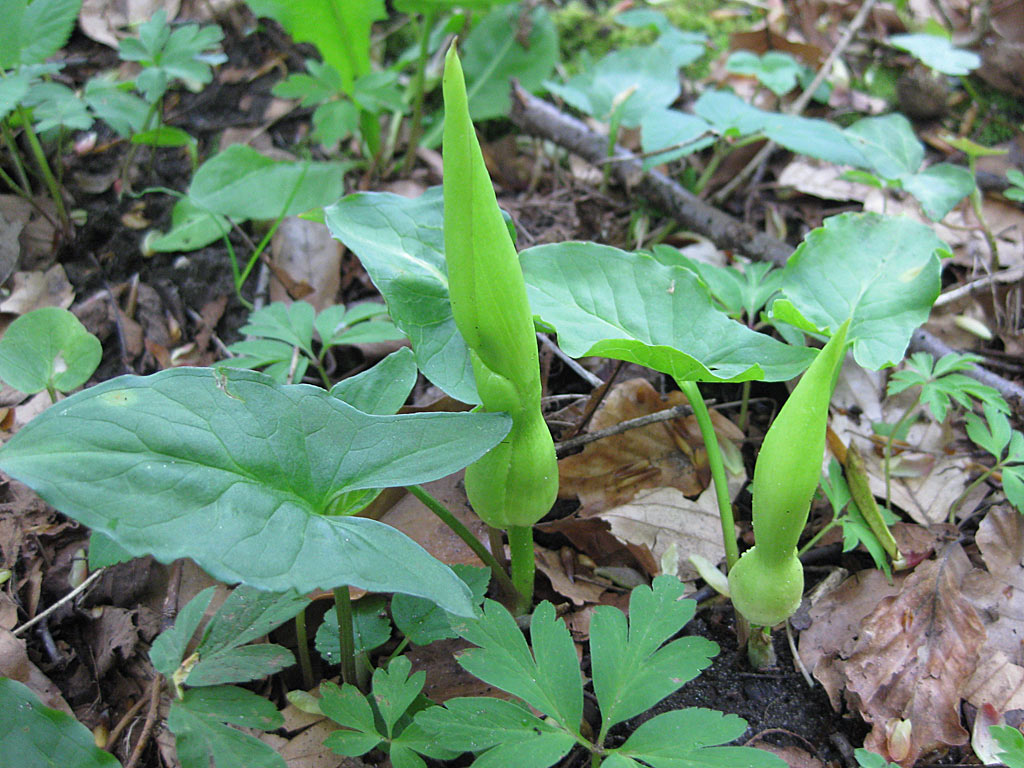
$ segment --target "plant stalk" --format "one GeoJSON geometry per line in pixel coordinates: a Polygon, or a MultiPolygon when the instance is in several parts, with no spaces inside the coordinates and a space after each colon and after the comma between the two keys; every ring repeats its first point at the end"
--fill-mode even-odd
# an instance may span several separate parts
{"type": "Polygon", "coordinates": [[[19,106],[17,110],[24,127],[24,131],[36,163],[49,192],[55,203],[62,226],[67,230],[70,226],[70,220],[65,207],[60,186],[53,174],[48,162],[44,151],[35,132],[32,128],[24,109],[19,106]]]}
{"type": "Polygon", "coordinates": [[[535,574],[535,557],[533,547],[533,535],[532,526],[509,526],[507,530],[511,557],[512,582],[518,595],[517,615],[522,615],[529,612],[532,605],[535,574]]]}
{"type": "Polygon", "coordinates": [[[334,589],[335,609],[339,627],[340,667],[342,682],[357,686],[357,681],[355,662],[355,652],[353,614],[351,604],[350,588],[346,585],[334,589]]]}
{"type": "Polygon", "coordinates": [[[304,689],[308,691],[314,687],[314,680],[310,653],[309,652],[306,619],[306,612],[304,608],[294,618],[296,635],[298,660],[302,675],[304,689]]]}
{"type": "Polygon", "coordinates": [[[407,148],[404,160],[404,170],[407,174],[413,167],[422,131],[423,106],[425,99],[425,73],[429,50],[429,40],[435,17],[433,13],[427,13],[421,20],[421,26],[417,67],[412,83],[413,95],[413,111],[407,148]]]}
{"type": "Polygon", "coordinates": [[[720,447],[707,407],[702,397],[697,383],[692,381],[679,381],[678,383],[683,393],[687,398],[694,412],[705,445],[719,509],[727,567],[729,571],[739,558],[738,545],[736,539],[733,511],[729,495],[728,482],[720,447]]]}
{"type": "MultiPolygon", "coordinates": [[[[457,535],[462,539],[485,565],[491,569],[492,574],[506,592],[510,595],[517,595],[519,591],[513,581],[501,566],[496,558],[477,538],[464,523],[460,520],[437,499],[419,485],[406,486],[406,490],[419,500],[457,535]]],[[[532,544],[530,554],[532,559],[532,544]]]]}

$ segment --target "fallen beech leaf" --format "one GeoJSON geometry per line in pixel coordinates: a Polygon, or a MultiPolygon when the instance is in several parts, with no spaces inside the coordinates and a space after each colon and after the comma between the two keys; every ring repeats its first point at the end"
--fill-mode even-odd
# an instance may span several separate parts
{"type": "Polygon", "coordinates": [[[12,278],[14,287],[9,297],[0,304],[0,311],[21,315],[38,308],[52,306],[60,307],[65,309],[69,308],[74,298],[74,290],[69,281],[62,265],[56,264],[45,272],[15,272],[12,278]]]}
{"type": "MultiPolygon", "coordinates": [[[[710,477],[705,449],[694,418],[690,416],[638,428],[588,444],[582,453],[560,460],[560,496],[565,498],[575,495],[590,514],[628,502],[637,492],[646,488],[674,487],[687,496],[698,496],[708,485],[710,477]]],[[[677,391],[661,397],[646,379],[632,379],[613,387],[591,422],[590,431],[596,431],[635,418],[687,403],[685,396],[677,391]]],[[[728,419],[711,410],[711,418],[721,439],[742,439],[742,434],[728,419]]]]}
{"type": "Polygon", "coordinates": [[[586,603],[599,603],[606,590],[603,586],[578,578],[570,579],[562,563],[558,552],[535,546],[535,551],[537,558],[537,569],[547,577],[555,591],[572,601],[575,605],[580,606],[586,603]]]}
{"type": "Polygon", "coordinates": [[[864,621],[854,652],[842,667],[849,700],[873,726],[864,747],[892,760],[888,747],[888,725],[895,720],[909,720],[911,724],[910,742],[905,754],[896,761],[909,767],[924,753],[947,746],[965,744],[970,736],[960,723],[959,711],[961,695],[977,664],[978,653],[985,640],[985,629],[973,606],[961,595],[960,586],[972,567],[960,545],[949,545],[936,560],[925,562],[908,576],[899,595],[883,599],[864,621]]]}
{"type": "MultiPolygon", "coordinates": [[[[318,312],[334,304],[340,285],[341,243],[333,239],[324,224],[290,216],[282,222],[271,241],[272,263],[285,272],[293,280],[305,285],[313,291],[300,297],[314,306],[318,312]]],[[[298,298],[294,293],[289,296],[285,286],[275,280],[270,286],[271,301],[283,301],[298,298]]]]}

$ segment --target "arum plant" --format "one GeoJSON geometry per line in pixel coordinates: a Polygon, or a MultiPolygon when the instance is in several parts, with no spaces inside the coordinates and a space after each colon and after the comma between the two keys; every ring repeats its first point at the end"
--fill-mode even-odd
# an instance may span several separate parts
{"type": "Polygon", "coordinates": [[[770,627],[787,619],[799,606],[803,591],[803,568],[797,556],[797,545],[807,521],[810,504],[820,478],[830,398],[843,360],[849,321],[846,321],[817,356],[787,400],[766,435],[756,461],[752,488],[755,546],[746,552],[729,571],[729,586],[734,607],[754,625],[770,627]]]}
{"type": "Polygon", "coordinates": [[[444,238],[452,312],[455,324],[466,342],[483,411],[508,413],[512,418],[512,429],[498,445],[466,469],[466,491],[471,504],[484,523],[508,530],[512,576],[523,610],[531,605],[534,574],[532,527],[551,507],[557,494],[558,473],[553,442],[541,412],[541,388],[537,347],[532,315],[517,254],[495,196],[471,120],[462,69],[454,45],[447,52],[443,86],[445,106],[444,151],[444,238]]]}

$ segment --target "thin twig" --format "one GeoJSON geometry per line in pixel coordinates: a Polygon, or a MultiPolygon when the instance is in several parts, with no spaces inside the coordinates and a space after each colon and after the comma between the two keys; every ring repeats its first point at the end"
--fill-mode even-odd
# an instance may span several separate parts
{"type": "MultiPolygon", "coordinates": [[[[150,688],[149,707],[143,729],[128,761],[124,768],[136,768],[149,741],[155,724],[159,708],[161,685],[155,684],[150,688]]],[[[160,680],[158,674],[156,680],[160,680]]]]}
{"type": "Polygon", "coordinates": [[[13,631],[14,636],[22,634],[30,628],[44,619],[63,605],[72,600],[87,589],[102,574],[104,569],[101,569],[96,571],[78,586],[62,598],[33,618],[13,631]]]}
{"type": "Polygon", "coordinates": [[[989,274],[941,294],[932,306],[939,307],[947,305],[972,294],[986,289],[996,283],[1012,283],[1020,280],[1024,275],[1024,264],[1015,267],[989,274]]]}
{"type": "MultiPolygon", "coordinates": [[[[786,111],[789,115],[800,115],[806,107],[831,70],[835,62],[848,46],[856,33],[866,20],[869,13],[876,0],[865,0],[844,34],[819,69],[811,83],[786,111]]],[[[769,140],[736,176],[732,179],[711,198],[717,203],[723,202],[758,168],[764,163],[778,145],[773,141],[769,140]]]]}
{"type": "Polygon", "coordinates": [[[603,382],[601,379],[586,369],[563,351],[545,334],[537,333],[537,336],[543,346],[550,350],[572,370],[593,387],[599,387],[603,382]]]}
{"type": "Polygon", "coordinates": [[[107,752],[112,752],[117,740],[132,720],[149,700],[152,696],[152,689],[159,686],[160,676],[158,675],[153,679],[143,695],[139,699],[124,715],[111,731],[108,736],[105,748],[107,752]]]}

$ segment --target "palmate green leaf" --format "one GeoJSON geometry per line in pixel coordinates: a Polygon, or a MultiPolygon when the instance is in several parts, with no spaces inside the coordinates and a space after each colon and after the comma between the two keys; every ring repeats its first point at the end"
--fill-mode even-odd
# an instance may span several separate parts
{"type": "Polygon", "coordinates": [[[611,751],[611,756],[603,765],[607,767],[632,765],[636,762],[613,762],[615,757],[635,759],[655,768],[785,768],[786,763],[776,755],[755,748],[739,746],[717,746],[734,740],[743,735],[748,724],[738,716],[701,708],[687,708],[663,713],[641,724],[621,746],[611,751]]]}
{"type": "MultiPolygon", "coordinates": [[[[42,63],[65,45],[73,29],[81,7],[81,0],[32,0],[26,7],[24,2],[13,2],[14,7],[20,5],[24,9],[20,25],[20,31],[13,51],[18,52],[17,61],[24,65],[42,63]]],[[[0,67],[9,67],[15,61],[8,62],[8,55],[5,51],[0,57],[0,67]]],[[[4,26],[11,22],[5,13],[4,18],[4,26]]]]}
{"type": "Polygon", "coordinates": [[[305,385],[282,386],[249,370],[171,369],[146,377],[120,377],[68,398],[35,419],[0,450],[0,468],[29,485],[59,510],[108,535],[134,555],[150,553],[165,562],[188,556],[221,581],[246,583],[270,591],[307,591],[347,584],[373,591],[400,591],[433,599],[452,613],[472,615],[469,591],[457,576],[397,530],[370,519],[332,516],[336,500],[345,492],[426,482],[447,475],[480,457],[507,433],[510,419],[503,414],[436,413],[390,416],[366,415],[318,388],[305,385]]]}
{"type": "Polygon", "coordinates": [[[484,697],[450,698],[443,707],[432,707],[416,715],[415,723],[442,740],[445,746],[462,751],[483,752],[472,764],[474,768],[548,768],[565,756],[577,741],[572,734],[550,721],[538,718],[522,705],[514,702],[484,697]]]}
{"type": "Polygon", "coordinates": [[[216,587],[208,587],[192,598],[184,608],[179,611],[172,628],[161,633],[153,642],[149,655],[155,669],[164,676],[170,678],[181,664],[187,647],[214,595],[216,587]]]}
{"type": "Polygon", "coordinates": [[[786,298],[773,303],[772,313],[774,317],[807,330],[824,329],[835,330],[848,319],[853,319],[847,336],[857,362],[866,368],[877,369],[901,360],[914,330],[926,321],[940,289],[940,254],[948,253],[948,248],[929,227],[908,219],[865,213],[839,215],[825,220],[824,226],[810,232],[788,261],[783,273],[782,292],[786,298]]]}
{"type": "Polygon", "coordinates": [[[26,393],[35,393],[51,387],[64,393],[83,385],[97,368],[102,356],[102,348],[98,339],[88,331],[72,313],[59,307],[44,307],[26,313],[10,324],[0,341],[0,378],[12,387],[26,393]]]}
{"type": "Polygon", "coordinates": [[[828,121],[787,114],[767,113],[764,119],[763,131],[766,136],[787,149],[836,164],[862,166],[866,163],[863,153],[853,144],[842,130],[828,121]]]}
{"type": "Polygon", "coordinates": [[[812,350],[786,345],[728,318],[714,306],[706,288],[690,270],[663,265],[649,255],[630,253],[596,243],[567,243],[531,247],[520,255],[532,310],[557,331],[560,346],[572,357],[601,356],[633,362],[669,374],[676,379],[706,381],[789,380],[805,369],[815,355],[812,350]]]}
{"type": "Polygon", "coordinates": [[[770,50],[760,56],[753,52],[745,50],[732,52],[726,62],[726,70],[737,74],[754,76],[761,83],[778,96],[782,96],[796,87],[798,76],[804,68],[791,55],[780,51],[770,50]]]}
{"type": "Polygon", "coordinates": [[[372,681],[372,690],[374,701],[383,719],[388,737],[391,738],[394,734],[395,726],[413,703],[422,690],[425,680],[425,671],[420,670],[410,675],[411,663],[408,657],[400,656],[391,661],[386,669],[378,668],[374,670],[372,681]]]}
{"type": "Polygon", "coordinates": [[[924,158],[924,147],[917,137],[908,119],[898,112],[882,116],[863,118],[846,129],[845,133],[852,143],[860,149],[866,161],[857,165],[870,169],[879,176],[886,179],[898,179],[908,174],[914,174],[919,170],[924,158]]]}
{"type": "Polygon", "coordinates": [[[250,219],[272,219],[294,215],[335,202],[344,192],[344,174],[349,165],[344,163],[299,161],[291,162],[275,161],[244,145],[233,145],[203,163],[195,173],[189,189],[189,195],[197,207],[208,212],[239,220],[250,219]]]}
{"type": "Polygon", "coordinates": [[[94,119],[87,109],[85,104],[74,91],[62,84],[54,82],[39,82],[32,85],[22,101],[23,106],[32,107],[32,121],[36,131],[42,132],[61,127],[73,130],[87,130],[92,124],[94,119]]]}
{"type": "Polygon", "coordinates": [[[969,370],[982,359],[975,355],[951,353],[943,357],[936,363],[928,352],[916,352],[908,358],[905,369],[894,373],[890,378],[886,395],[891,397],[911,387],[921,387],[919,402],[929,410],[933,419],[943,423],[953,402],[966,409],[972,408],[972,397],[1005,413],[1009,413],[1009,407],[998,391],[960,372],[969,370]]]}
{"type": "MultiPolygon", "coordinates": [[[[32,79],[29,72],[17,72],[0,80],[0,120],[4,119],[17,107],[28,92],[32,79]]],[[[2,49],[2,42],[0,42],[0,49],[2,49]]]]}
{"type": "Polygon", "coordinates": [[[387,193],[361,193],[350,195],[325,210],[327,224],[331,234],[356,254],[387,303],[391,319],[410,339],[419,367],[426,377],[452,397],[467,403],[479,403],[468,349],[454,322],[449,301],[447,270],[444,255],[442,189],[430,188],[420,198],[410,199],[387,193]]]}
{"type": "Polygon", "coordinates": [[[363,754],[378,745],[384,736],[378,732],[372,709],[366,699],[354,686],[347,684],[341,686],[326,680],[320,687],[320,708],[322,713],[346,729],[333,731],[324,742],[325,746],[342,755],[355,757],[363,754]]]}
{"type": "Polygon", "coordinates": [[[64,712],[46,707],[29,688],[17,681],[0,676],[0,765],[22,768],[118,768],[121,764],[109,753],[95,746],[93,735],[86,727],[64,712]]]}
{"type": "Polygon", "coordinates": [[[592,616],[590,643],[594,689],[602,715],[602,737],[610,726],[643,712],[698,675],[718,652],[718,645],[701,637],[685,637],[661,647],[693,617],[696,605],[694,601],[682,599],[684,587],[675,577],[663,575],[656,578],[650,588],[644,585],[635,588],[630,596],[629,625],[622,611],[611,607],[599,606],[592,616]]]}
{"type": "Polygon", "coordinates": [[[730,91],[705,90],[694,104],[694,112],[714,126],[722,134],[732,132],[743,136],[758,133],[764,128],[767,118],[771,114],[750,105],[730,91]]]}
{"type": "MultiPolygon", "coordinates": [[[[458,637],[451,627],[448,614],[431,601],[397,593],[392,599],[391,614],[397,628],[414,644],[423,646],[428,645],[438,640],[458,637]]],[[[490,580],[490,571],[486,568],[459,564],[451,565],[454,572],[465,582],[472,592],[474,605],[482,605],[490,580]]]]}
{"type": "MultiPolygon", "coordinates": [[[[391,637],[391,623],[388,618],[386,600],[381,595],[368,595],[352,603],[353,619],[354,653],[358,654],[372,650],[384,644],[391,637]]],[[[340,657],[339,625],[336,612],[332,610],[324,615],[324,620],[318,628],[315,638],[315,647],[328,664],[338,663],[340,657]]]]}
{"type": "Polygon", "coordinates": [[[286,768],[285,760],[265,743],[226,724],[268,731],[283,725],[283,718],[271,702],[247,690],[231,685],[186,690],[183,699],[172,702],[167,721],[168,728],[174,733],[178,758],[183,768],[209,768],[212,760],[217,768],[286,768]]]}
{"type": "Polygon", "coordinates": [[[459,665],[478,678],[516,696],[573,731],[578,730],[582,714],[583,696],[578,662],[571,637],[561,620],[557,619],[552,605],[545,600],[536,608],[531,618],[530,631],[533,654],[511,614],[496,601],[487,600],[481,617],[453,623],[453,627],[460,636],[478,646],[462,653],[458,658],[459,665]]]}
{"type": "Polygon", "coordinates": [[[270,593],[242,585],[234,589],[211,620],[196,651],[200,658],[184,681],[190,686],[211,685],[230,682],[244,682],[273,674],[295,662],[291,652],[281,646],[273,644],[245,645],[265,635],[301,612],[310,603],[307,598],[294,592],[270,593]]]}
{"type": "Polygon", "coordinates": [[[989,727],[990,734],[1001,749],[997,756],[1009,768],[1024,768],[1024,735],[1016,728],[1005,725],[994,725],[989,727]]]}
{"type": "Polygon", "coordinates": [[[546,8],[541,4],[529,12],[529,19],[523,28],[529,30],[526,47],[522,45],[515,34],[509,34],[510,30],[520,29],[522,5],[506,3],[492,10],[474,26],[463,44],[462,63],[465,73],[470,114],[473,120],[478,121],[507,115],[510,108],[510,82],[515,77],[523,88],[530,91],[536,90],[551,73],[558,59],[558,41],[556,29],[546,8]]]}
{"type": "Polygon", "coordinates": [[[232,344],[227,348],[236,356],[214,363],[215,368],[234,368],[260,370],[279,384],[289,383],[289,376],[294,381],[301,381],[308,369],[309,359],[301,354],[296,359],[294,346],[281,341],[266,339],[250,339],[232,344]]]}

